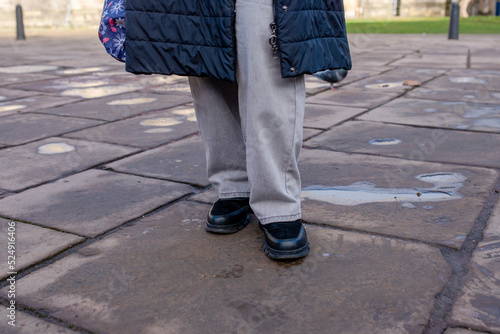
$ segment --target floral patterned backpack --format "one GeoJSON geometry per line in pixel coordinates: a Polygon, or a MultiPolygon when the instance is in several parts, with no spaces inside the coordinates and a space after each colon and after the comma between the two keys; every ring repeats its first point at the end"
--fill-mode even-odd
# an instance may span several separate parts
{"type": "Polygon", "coordinates": [[[124,0],[105,0],[99,31],[99,38],[106,50],[106,52],[118,60],[124,62],[126,58],[125,45],[126,30],[125,25],[125,15],[124,0]]]}

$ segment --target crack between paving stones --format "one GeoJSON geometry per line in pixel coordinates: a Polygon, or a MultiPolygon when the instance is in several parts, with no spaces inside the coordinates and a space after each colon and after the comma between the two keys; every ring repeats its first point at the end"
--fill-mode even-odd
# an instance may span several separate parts
{"type": "Polygon", "coordinates": [[[459,296],[464,286],[466,277],[469,271],[470,263],[473,253],[479,243],[484,237],[483,233],[487,226],[488,220],[492,212],[500,197],[500,178],[498,178],[494,188],[487,201],[466,238],[460,250],[453,250],[446,247],[438,246],[444,258],[452,270],[452,273],[448,281],[445,285],[442,291],[435,296],[435,304],[433,310],[431,311],[425,334],[442,334],[450,325],[448,317],[452,310],[455,302],[459,296]]]}
{"type": "Polygon", "coordinates": [[[319,146],[313,147],[314,146],[303,145],[302,148],[308,150],[320,150],[332,152],[342,153],[352,155],[359,155],[379,157],[394,159],[405,161],[410,163],[413,162],[419,162],[438,163],[463,167],[486,168],[495,170],[500,173],[500,170],[498,166],[475,165],[468,163],[463,163],[446,161],[430,160],[418,160],[414,159],[414,160],[403,157],[384,155],[379,153],[363,152],[358,152],[337,150],[327,147],[323,146],[319,146]]]}
{"type": "MultiPolygon", "coordinates": [[[[16,310],[30,315],[44,322],[50,323],[61,327],[69,329],[73,331],[90,334],[96,333],[79,326],[70,323],[49,315],[43,312],[38,311],[24,304],[16,303],[16,310]]],[[[0,297],[0,305],[6,307],[10,305],[8,301],[2,297],[0,297]]]]}
{"type": "MultiPolygon", "coordinates": [[[[81,236],[86,239],[79,243],[69,247],[65,250],[42,260],[35,264],[33,264],[19,272],[16,276],[16,281],[36,271],[47,267],[63,258],[76,253],[80,249],[91,245],[96,242],[128,227],[134,226],[145,218],[149,217],[163,211],[176,204],[184,201],[188,201],[189,196],[193,196],[193,193],[188,193],[161,206],[142,214],[127,221],[120,225],[113,228],[93,237],[81,236]]],[[[7,277],[0,282],[0,290],[7,286],[8,286],[7,277]]],[[[40,227],[48,228],[45,225],[40,227]]],[[[65,232],[70,234],[77,235],[73,233],[65,232]]],[[[4,298],[0,297],[0,301],[4,298]]],[[[29,223],[32,225],[37,225],[35,224],[29,223]]]]}
{"type": "MultiPolygon", "coordinates": [[[[110,160],[106,162],[101,162],[95,165],[86,168],[81,170],[74,170],[60,175],[53,179],[48,180],[43,182],[32,185],[25,188],[19,189],[12,191],[1,189],[0,190],[3,190],[11,196],[15,194],[19,194],[25,191],[45,185],[49,184],[54,183],[59,180],[67,178],[74,175],[88,171],[94,169],[103,170],[107,170],[104,168],[99,168],[113,162],[130,157],[137,154],[145,152],[143,148],[140,151],[130,153],[120,157],[110,160]]],[[[61,139],[67,139],[66,137],[61,139]]],[[[141,174],[136,176],[142,176],[141,174]]],[[[109,169],[113,171],[115,170],[109,169]]],[[[53,137],[56,138],[58,137],[53,137]]],[[[100,142],[95,142],[98,143],[100,142]]],[[[131,148],[133,147],[128,147],[131,148]]],[[[4,196],[7,197],[9,196],[4,196]]]]}
{"type": "MultiPolygon", "coordinates": [[[[35,113],[36,114],[49,115],[62,117],[77,118],[85,120],[92,120],[106,122],[100,125],[108,124],[116,122],[130,119],[136,117],[142,116],[146,116],[151,113],[166,111],[183,106],[187,106],[193,103],[191,102],[187,102],[176,104],[170,107],[155,109],[147,111],[141,112],[143,113],[133,115],[115,120],[109,120],[96,118],[79,116],[71,115],[63,115],[51,113],[44,112],[44,110],[57,108],[61,107],[65,107],[73,104],[86,102],[88,100],[81,100],[75,101],[70,103],[58,106],[43,109],[24,113],[21,112],[21,114],[35,113]]],[[[136,94],[137,92],[131,92],[136,94]]],[[[80,131],[79,129],[75,131],[80,131]]]]}
{"type": "Polygon", "coordinates": [[[397,240],[409,242],[416,244],[425,245],[434,248],[439,248],[448,249],[451,251],[457,251],[457,249],[448,246],[427,241],[424,241],[407,237],[381,233],[381,232],[363,230],[354,228],[342,227],[338,226],[334,226],[323,223],[317,223],[301,219],[307,225],[339,231],[354,233],[371,236],[389,239],[398,241],[397,240]]]}
{"type": "Polygon", "coordinates": [[[174,180],[172,179],[162,177],[146,175],[133,173],[133,172],[122,171],[116,170],[110,167],[104,167],[98,169],[100,170],[113,172],[118,174],[136,176],[142,177],[148,179],[166,181],[179,184],[188,185],[198,190],[202,190],[206,188],[208,186],[200,184],[190,183],[187,181],[174,180]]]}

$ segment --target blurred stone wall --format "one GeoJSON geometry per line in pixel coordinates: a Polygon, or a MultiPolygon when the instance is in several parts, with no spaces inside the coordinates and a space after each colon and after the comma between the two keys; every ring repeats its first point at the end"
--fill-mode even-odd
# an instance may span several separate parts
{"type": "MultiPolygon", "coordinates": [[[[0,28],[15,28],[15,7],[18,3],[22,6],[24,15],[24,23],[26,27],[45,27],[84,26],[98,26],[104,0],[0,0],[0,28]]],[[[347,18],[384,18],[393,17],[395,13],[394,4],[396,0],[344,0],[344,4],[347,18]]],[[[444,16],[451,0],[399,0],[399,13],[401,17],[444,16]]],[[[462,16],[466,16],[465,10],[470,0],[460,0],[462,16]]],[[[489,0],[494,4],[495,0],[489,0]]]]}
{"type": "Polygon", "coordinates": [[[23,11],[23,19],[26,27],[60,27],[72,25],[73,26],[98,26],[103,6],[104,0],[9,0],[0,0],[0,28],[6,28],[15,27],[16,23],[15,16],[15,8],[17,4],[21,4],[23,11]]]}

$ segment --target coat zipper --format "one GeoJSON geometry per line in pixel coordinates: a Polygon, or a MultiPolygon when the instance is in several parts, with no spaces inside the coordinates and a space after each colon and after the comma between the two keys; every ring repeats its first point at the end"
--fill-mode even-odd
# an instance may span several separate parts
{"type": "Polygon", "coordinates": [[[272,34],[269,38],[269,44],[271,45],[272,51],[272,57],[273,59],[277,59],[279,58],[278,45],[278,39],[276,33],[277,29],[275,12],[275,0],[272,1],[273,15],[274,20],[270,25],[271,30],[272,34]]]}

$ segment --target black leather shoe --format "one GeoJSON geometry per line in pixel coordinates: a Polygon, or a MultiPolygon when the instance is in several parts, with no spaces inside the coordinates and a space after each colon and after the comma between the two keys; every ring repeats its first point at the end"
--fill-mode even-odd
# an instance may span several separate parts
{"type": "Polygon", "coordinates": [[[265,253],[270,259],[281,260],[296,259],[306,256],[309,252],[309,244],[307,238],[306,232],[300,219],[299,220],[288,222],[279,222],[263,225],[259,223],[259,225],[265,234],[264,246],[263,247],[265,253]]]}
{"type": "Polygon", "coordinates": [[[237,232],[245,227],[250,221],[249,212],[250,214],[249,198],[232,198],[228,199],[220,199],[214,203],[208,214],[206,226],[206,230],[213,233],[228,234],[237,232]]]}

